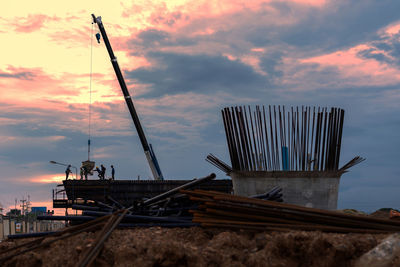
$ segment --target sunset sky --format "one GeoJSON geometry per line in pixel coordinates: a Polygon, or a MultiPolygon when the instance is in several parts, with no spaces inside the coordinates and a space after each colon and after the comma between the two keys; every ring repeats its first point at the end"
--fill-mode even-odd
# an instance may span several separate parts
{"type": "Polygon", "coordinates": [[[91,39],[98,30],[91,23],[91,13],[101,16],[148,139],[152,144],[166,179],[189,179],[215,172],[218,178],[227,177],[204,160],[208,152],[230,162],[220,112],[223,107],[237,105],[268,105],[341,107],[346,110],[342,147],[341,166],[356,155],[366,157],[365,161],[342,176],[339,197],[339,207],[371,211],[384,207],[400,208],[400,103],[400,0],[367,0],[359,1],[337,0],[202,1],[75,1],[22,1],[3,3],[0,18],[0,203],[6,208],[14,205],[14,199],[29,195],[34,205],[46,205],[51,209],[51,191],[64,177],[64,167],[50,164],[50,160],[79,166],[87,157],[89,105],[91,100],[92,120],[91,129],[92,151],[91,157],[97,165],[105,164],[109,172],[111,163],[115,165],[117,179],[150,178],[150,171],[103,42],[99,45],[93,38],[92,57],[92,93],[90,101],[91,39]]]}

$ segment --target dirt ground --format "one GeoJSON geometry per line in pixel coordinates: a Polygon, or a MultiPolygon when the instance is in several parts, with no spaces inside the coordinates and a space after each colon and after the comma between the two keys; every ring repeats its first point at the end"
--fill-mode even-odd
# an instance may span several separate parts
{"type": "MultiPolygon", "coordinates": [[[[216,229],[204,229],[199,227],[170,229],[156,227],[151,228],[116,230],[109,238],[94,266],[271,266],[275,267],[282,266],[351,266],[357,258],[377,245],[386,235],[356,234],[339,234],[315,232],[294,231],[290,232],[265,232],[235,231],[216,229]]],[[[83,233],[72,238],[55,242],[47,248],[42,248],[14,258],[6,262],[3,266],[72,266],[76,264],[82,252],[95,237],[95,233],[83,233]]],[[[11,241],[0,243],[0,251],[28,240],[11,241]]],[[[393,261],[393,266],[400,266],[400,258],[398,257],[393,261]]]]}

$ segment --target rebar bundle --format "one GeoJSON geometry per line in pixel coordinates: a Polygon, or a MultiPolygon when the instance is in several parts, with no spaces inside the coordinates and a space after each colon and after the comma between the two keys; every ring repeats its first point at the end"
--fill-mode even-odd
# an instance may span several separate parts
{"type": "Polygon", "coordinates": [[[227,164],[221,160],[217,158],[217,157],[210,153],[206,158],[206,161],[223,171],[223,172],[228,173],[232,172],[232,168],[227,164]]]}
{"type": "Polygon", "coordinates": [[[244,229],[266,231],[291,231],[295,230],[310,231],[318,231],[344,233],[367,233],[371,234],[382,233],[391,233],[400,231],[400,222],[395,220],[382,219],[359,215],[348,214],[336,211],[331,211],[304,207],[296,205],[240,196],[236,196],[224,193],[199,190],[187,191],[189,190],[181,190],[181,192],[190,196],[190,199],[199,203],[198,209],[192,210],[194,223],[200,223],[202,227],[213,227],[235,229],[244,229]]]}
{"type": "Polygon", "coordinates": [[[228,147],[233,170],[246,171],[337,171],[339,163],[343,128],[344,110],[339,108],[332,108],[328,112],[328,108],[314,107],[292,107],[286,111],[284,106],[267,106],[256,106],[255,111],[251,110],[250,106],[238,106],[225,108],[221,111],[225,130],[228,147]]]}

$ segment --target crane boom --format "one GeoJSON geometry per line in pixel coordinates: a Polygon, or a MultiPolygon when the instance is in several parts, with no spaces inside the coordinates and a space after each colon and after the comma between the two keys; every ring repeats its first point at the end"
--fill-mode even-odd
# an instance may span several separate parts
{"type": "Polygon", "coordinates": [[[151,144],[148,143],[133,103],[118,63],[108,38],[103,24],[100,15],[98,18],[92,13],[93,23],[97,24],[107,49],[109,56],[120,86],[122,91],[131,116],[135,126],[138,134],[146,157],[154,178],[156,180],[163,180],[163,176],[157,160],[153,150],[151,144]]]}

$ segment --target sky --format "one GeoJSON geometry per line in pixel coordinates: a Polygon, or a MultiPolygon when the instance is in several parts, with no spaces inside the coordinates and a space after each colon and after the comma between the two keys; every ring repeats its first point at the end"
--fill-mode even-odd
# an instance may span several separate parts
{"type": "Polygon", "coordinates": [[[14,200],[29,196],[34,206],[51,206],[52,189],[63,180],[65,167],[48,163],[52,160],[79,167],[87,158],[87,142],[89,134],[89,106],[91,111],[90,133],[92,146],[91,159],[106,166],[109,174],[111,163],[116,167],[116,179],[150,178],[151,174],[103,42],[99,45],[93,37],[98,29],[91,22],[91,13],[101,17],[128,86],[148,140],[152,144],[165,179],[191,179],[215,172],[220,179],[227,176],[205,161],[206,154],[212,153],[229,163],[229,157],[220,110],[225,107],[239,105],[267,105],[339,107],[346,110],[340,166],[358,155],[367,159],[341,177],[338,207],[370,211],[385,207],[400,208],[399,132],[400,128],[400,20],[398,0],[362,1],[332,0],[278,0],[256,1],[215,0],[139,1],[7,1],[0,13],[0,173],[0,203],[6,209],[14,206],[14,200]]]}

